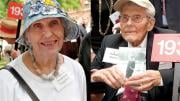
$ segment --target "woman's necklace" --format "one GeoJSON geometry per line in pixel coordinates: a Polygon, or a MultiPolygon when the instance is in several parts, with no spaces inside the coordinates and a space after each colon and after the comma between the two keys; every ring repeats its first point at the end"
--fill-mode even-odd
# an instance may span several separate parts
{"type": "MultiPolygon", "coordinates": [[[[106,32],[102,32],[101,24],[101,20],[102,6],[102,0],[99,0],[99,33],[104,36],[105,35],[106,35],[109,29],[110,25],[110,19],[108,19],[108,23],[106,28],[105,31],[106,32]]],[[[109,6],[107,1],[105,0],[106,4],[108,7],[109,11],[109,15],[111,15],[112,11],[113,4],[113,0],[110,0],[110,6],[109,6]]]]}
{"type": "Polygon", "coordinates": [[[59,74],[58,70],[59,71],[60,60],[59,59],[59,55],[57,55],[56,61],[55,70],[54,70],[50,73],[48,75],[43,73],[42,72],[38,67],[36,63],[35,57],[34,56],[32,52],[30,51],[31,58],[32,64],[34,69],[38,76],[39,75],[42,79],[46,80],[51,81],[55,79],[55,77],[59,74]]]}

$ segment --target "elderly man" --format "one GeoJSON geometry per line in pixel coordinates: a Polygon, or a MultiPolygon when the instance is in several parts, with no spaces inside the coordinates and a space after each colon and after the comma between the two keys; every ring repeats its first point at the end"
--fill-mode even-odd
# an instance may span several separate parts
{"type": "MultiPolygon", "coordinates": [[[[165,29],[158,28],[154,26],[155,22],[154,15],[155,17],[155,10],[153,5],[147,0],[117,0],[114,5],[114,9],[121,13],[120,22],[121,34],[111,35],[107,36],[103,39],[101,47],[99,51],[92,64],[91,69],[92,67],[91,81],[96,82],[103,82],[108,85],[105,91],[105,95],[102,101],[126,101],[128,100],[122,100],[123,94],[124,91],[120,89],[129,85],[134,91],[140,92],[139,96],[141,96],[141,101],[171,101],[172,94],[173,74],[173,64],[169,63],[166,69],[161,69],[162,65],[158,62],[150,62],[151,57],[153,38],[154,34],[159,33],[175,33],[174,31],[165,29]],[[120,70],[116,70],[119,65],[115,65],[108,63],[102,62],[106,47],[114,48],[118,49],[120,47],[139,47],[146,48],[146,70],[145,72],[134,75],[129,78],[125,78],[123,74],[120,70]]],[[[129,101],[139,101],[140,100],[134,99],[129,101]]]]}

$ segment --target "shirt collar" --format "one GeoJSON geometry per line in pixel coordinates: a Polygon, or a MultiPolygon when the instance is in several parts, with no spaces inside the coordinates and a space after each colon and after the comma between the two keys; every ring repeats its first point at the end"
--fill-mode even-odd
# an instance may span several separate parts
{"type": "MultiPolygon", "coordinates": [[[[148,35],[147,33],[144,39],[139,46],[136,47],[146,48],[147,44],[147,35],[148,35]]],[[[128,43],[128,47],[133,47],[129,42],[128,43]]]]}

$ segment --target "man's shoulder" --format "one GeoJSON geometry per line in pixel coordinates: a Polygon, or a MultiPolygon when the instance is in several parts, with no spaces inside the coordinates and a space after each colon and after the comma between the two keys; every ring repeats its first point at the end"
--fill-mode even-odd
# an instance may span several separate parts
{"type": "Polygon", "coordinates": [[[107,35],[105,36],[104,39],[105,40],[109,42],[113,42],[121,40],[122,38],[121,34],[117,33],[119,34],[115,34],[107,35]]]}
{"type": "Polygon", "coordinates": [[[120,46],[127,46],[127,43],[123,38],[119,32],[118,34],[106,35],[103,40],[102,44],[106,46],[104,47],[118,48],[120,46]]]}
{"type": "Polygon", "coordinates": [[[156,33],[176,33],[176,31],[170,29],[166,29],[158,27],[154,27],[153,32],[156,33]]]}
{"type": "Polygon", "coordinates": [[[112,34],[104,36],[107,38],[114,38],[121,37],[121,34],[119,33],[117,34],[112,34]]]}

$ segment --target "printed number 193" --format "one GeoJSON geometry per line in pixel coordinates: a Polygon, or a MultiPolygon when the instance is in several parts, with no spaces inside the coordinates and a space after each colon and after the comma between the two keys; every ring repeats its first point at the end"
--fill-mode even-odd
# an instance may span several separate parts
{"type": "Polygon", "coordinates": [[[180,55],[180,51],[177,49],[176,49],[178,44],[179,46],[180,44],[180,42],[175,43],[177,42],[173,40],[168,40],[164,41],[166,40],[161,40],[161,41],[157,43],[160,47],[160,52],[159,50],[161,56],[162,55],[171,55],[175,54],[180,55]]]}
{"type": "Polygon", "coordinates": [[[13,6],[9,9],[11,9],[11,14],[13,15],[20,16],[18,15],[23,16],[22,11],[24,9],[19,7],[13,6]]]}

